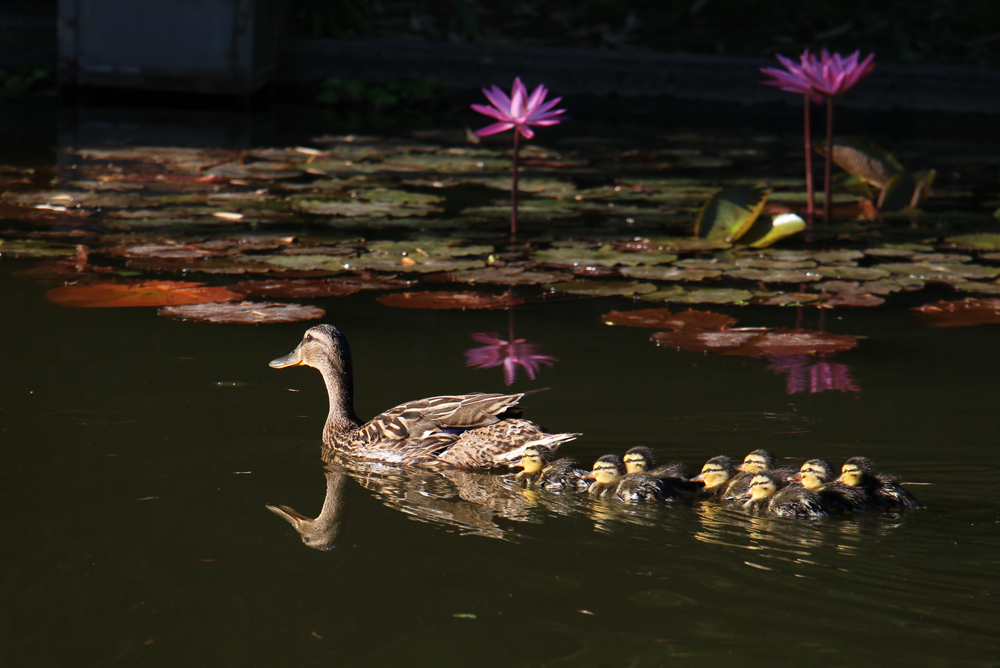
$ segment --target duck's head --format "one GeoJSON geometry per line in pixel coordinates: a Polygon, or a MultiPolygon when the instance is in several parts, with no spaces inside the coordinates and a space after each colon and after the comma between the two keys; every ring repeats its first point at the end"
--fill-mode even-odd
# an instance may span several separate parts
{"type": "Polygon", "coordinates": [[[547,447],[539,445],[533,445],[525,447],[521,460],[521,465],[524,472],[529,474],[534,473],[542,469],[544,465],[552,460],[552,453],[547,447]]]}
{"type": "Polygon", "coordinates": [[[626,452],[623,460],[627,473],[647,472],[657,467],[658,462],[655,454],[650,448],[643,446],[638,446],[632,448],[626,452]]]}
{"type": "Polygon", "coordinates": [[[821,459],[815,459],[805,462],[797,473],[788,478],[792,481],[799,481],[806,489],[813,490],[817,490],[834,479],[834,469],[829,463],[821,459]]]}
{"type": "Polygon", "coordinates": [[[599,484],[610,484],[615,482],[625,474],[626,470],[622,458],[616,455],[604,455],[597,459],[590,474],[586,478],[593,479],[599,484]]]}
{"type": "Polygon", "coordinates": [[[761,471],[774,468],[776,460],[773,454],[766,450],[759,449],[752,452],[746,456],[741,464],[736,467],[738,471],[749,473],[758,473],[761,471]]]}
{"type": "Polygon", "coordinates": [[[281,368],[300,365],[310,366],[321,370],[332,369],[340,373],[350,375],[351,367],[351,358],[350,349],[347,339],[336,327],[326,324],[322,324],[310,328],[306,332],[301,343],[289,354],[271,361],[268,365],[274,368],[281,368]]]}
{"type": "Polygon", "coordinates": [[[751,481],[749,489],[749,497],[750,501],[756,501],[770,497],[777,491],[778,487],[777,483],[772,476],[762,472],[763,473],[757,473],[751,481]]]}
{"type": "Polygon", "coordinates": [[[874,467],[870,460],[864,457],[854,457],[847,460],[842,467],[841,474],[836,481],[855,487],[861,484],[863,479],[874,472],[874,467]]]}
{"type": "Polygon", "coordinates": [[[708,460],[702,468],[700,474],[692,478],[690,482],[703,482],[705,485],[705,489],[710,490],[725,484],[735,475],[737,469],[729,458],[725,456],[717,456],[708,460]]]}

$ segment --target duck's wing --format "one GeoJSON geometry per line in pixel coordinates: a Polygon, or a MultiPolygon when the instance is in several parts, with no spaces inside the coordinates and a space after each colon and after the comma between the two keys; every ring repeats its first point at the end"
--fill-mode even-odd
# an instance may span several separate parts
{"type": "Polygon", "coordinates": [[[505,467],[516,465],[527,446],[542,445],[554,453],[561,444],[574,439],[581,434],[572,433],[550,434],[533,422],[519,419],[508,419],[480,428],[463,432],[446,451],[440,453],[438,460],[445,464],[462,468],[482,468],[505,467]]]}
{"type": "Polygon", "coordinates": [[[387,440],[404,440],[424,437],[427,432],[434,432],[443,429],[473,429],[490,425],[498,421],[501,414],[516,409],[523,394],[510,395],[475,393],[466,395],[438,396],[404,403],[380,414],[371,420],[363,429],[372,428],[374,437],[380,431],[387,440]]]}

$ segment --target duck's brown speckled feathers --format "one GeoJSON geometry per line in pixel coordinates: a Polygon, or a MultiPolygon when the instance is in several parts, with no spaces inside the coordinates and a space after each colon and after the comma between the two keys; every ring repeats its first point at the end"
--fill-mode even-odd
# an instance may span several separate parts
{"type": "Polygon", "coordinates": [[[615,497],[623,501],[680,501],[684,496],[675,488],[663,479],[650,474],[636,472],[627,474],[619,480],[615,493],[615,497]]]}
{"type": "Polygon", "coordinates": [[[515,464],[528,444],[539,444],[554,450],[579,434],[549,434],[536,424],[519,418],[521,394],[508,395],[480,393],[434,397],[401,404],[362,424],[354,412],[352,363],[349,345],[345,336],[332,325],[319,325],[308,330],[299,346],[290,354],[270,362],[276,368],[298,365],[312,366],[322,373],[331,403],[322,439],[326,446],[352,456],[382,461],[432,466],[479,468],[505,467],[515,464]]]}

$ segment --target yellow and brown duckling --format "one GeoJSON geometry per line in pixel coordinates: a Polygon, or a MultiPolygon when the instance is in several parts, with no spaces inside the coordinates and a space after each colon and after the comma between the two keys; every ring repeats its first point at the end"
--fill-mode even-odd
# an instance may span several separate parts
{"type": "Polygon", "coordinates": [[[627,474],[644,473],[660,479],[675,490],[678,494],[698,492],[702,486],[689,482],[690,475],[683,463],[675,462],[659,465],[658,458],[652,449],[644,446],[636,446],[627,451],[623,459],[627,474]]]}
{"type": "Polygon", "coordinates": [[[627,473],[623,459],[616,455],[604,455],[597,460],[589,477],[595,480],[588,489],[589,495],[595,498],[634,501],[661,500],[670,501],[681,499],[680,495],[660,479],[644,473],[627,473]]]}
{"type": "Polygon", "coordinates": [[[731,479],[738,474],[737,468],[727,456],[721,455],[709,459],[703,466],[699,474],[689,480],[693,483],[704,483],[702,493],[707,496],[718,497],[723,496],[731,479]]]}
{"type": "Polygon", "coordinates": [[[531,445],[526,447],[521,459],[522,471],[515,475],[515,479],[523,483],[527,486],[548,489],[561,489],[566,488],[584,490],[588,488],[589,484],[585,477],[589,472],[581,467],[572,459],[564,458],[553,461],[553,454],[547,447],[539,445],[531,445]]]}
{"type": "Polygon", "coordinates": [[[877,509],[864,491],[836,480],[834,468],[826,461],[821,459],[813,459],[804,463],[800,468],[799,472],[791,476],[789,480],[816,494],[827,511],[839,513],[849,511],[869,512],[877,509]]]}
{"type": "Polygon", "coordinates": [[[770,451],[759,449],[748,454],[736,468],[739,473],[733,477],[723,495],[726,500],[739,502],[741,498],[745,496],[749,489],[752,480],[756,474],[762,471],[769,471],[773,474],[788,477],[795,473],[794,469],[778,468],[775,456],[770,451]]]}
{"type": "Polygon", "coordinates": [[[836,481],[862,491],[876,507],[886,509],[919,509],[924,507],[914,496],[904,489],[889,475],[876,473],[874,466],[871,461],[864,457],[852,457],[846,461],[841,470],[841,475],[836,481]]]}
{"type": "Polygon", "coordinates": [[[744,510],[756,515],[771,515],[785,517],[810,518],[821,518],[829,516],[817,495],[801,486],[786,484],[787,478],[780,472],[766,470],[757,473],[751,480],[743,506],[744,510]]]}

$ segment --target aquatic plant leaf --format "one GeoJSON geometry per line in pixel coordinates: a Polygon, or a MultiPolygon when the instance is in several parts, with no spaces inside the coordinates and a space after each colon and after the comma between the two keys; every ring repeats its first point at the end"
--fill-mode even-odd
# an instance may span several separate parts
{"type": "Polygon", "coordinates": [[[572,275],[564,272],[530,270],[521,265],[509,265],[504,267],[490,266],[479,269],[450,272],[450,279],[459,282],[511,285],[541,285],[572,280],[572,275]]]}
{"type": "Polygon", "coordinates": [[[49,290],[46,295],[49,300],[61,306],[87,308],[122,307],[142,307],[196,304],[237,300],[242,296],[222,287],[203,287],[202,283],[165,281],[146,281],[135,283],[116,282],[112,283],[93,283],[66,285],[49,290]]]}
{"type": "MultiPolygon", "coordinates": [[[[578,212],[570,201],[554,199],[531,199],[520,201],[518,209],[519,219],[538,220],[548,220],[560,218],[568,218],[576,216],[578,212]]],[[[510,218],[510,204],[499,204],[469,207],[462,210],[462,215],[475,215],[493,218],[498,217],[510,218]]]]}
{"type": "Polygon", "coordinates": [[[622,265],[627,266],[667,264],[677,259],[677,255],[655,251],[651,252],[616,251],[611,245],[605,245],[599,248],[591,250],[575,248],[555,248],[534,252],[531,258],[535,261],[546,264],[576,266],[587,266],[591,265],[608,266],[622,265]]]}
{"type": "Polygon", "coordinates": [[[204,322],[224,324],[262,324],[295,322],[318,319],[326,315],[324,310],[314,306],[259,302],[242,302],[238,303],[209,303],[180,306],[168,306],[158,310],[159,315],[183,321],[204,322]]]}
{"type": "Polygon", "coordinates": [[[960,254],[948,253],[927,253],[925,254],[916,254],[910,257],[911,261],[932,264],[943,264],[968,263],[972,261],[972,256],[960,254]]]}
{"type": "Polygon", "coordinates": [[[812,270],[807,273],[802,271],[790,270],[768,270],[744,268],[741,269],[729,270],[725,273],[730,277],[763,282],[796,283],[814,282],[820,280],[820,276],[812,270]]]}
{"type": "Polygon", "coordinates": [[[672,281],[700,281],[710,278],[719,278],[723,272],[718,270],[691,269],[683,267],[659,266],[639,266],[637,267],[623,267],[619,270],[621,274],[628,277],[647,280],[672,281]]]}
{"type": "Polygon", "coordinates": [[[689,303],[736,304],[747,303],[754,294],[746,290],[718,288],[701,288],[685,289],[677,286],[671,288],[657,291],[642,295],[644,301],[656,301],[680,303],[689,303]]]}
{"type": "Polygon", "coordinates": [[[881,192],[877,201],[877,206],[880,211],[891,212],[902,211],[905,207],[910,207],[917,187],[917,181],[913,174],[906,172],[902,172],[891,177],[881,192]]]}
{"type": "Polygon", "coordinates": [[[639,294],[653,293],[657,288],[650,283],[630,282],[605,282],[581,280],[573,281],[553,284],[548,287],[556,291],[597,297],[610,296],[633,296],[639,294]]]}
{"type": "MultiPolygon", "coordinates": [[[[888,151],[864,139],[843,137],[835,139],[831,159],[845,171],[863,182],[882,189],[892,177],[904,171],[902,164],[888,151]]],[[[825,155],[824,141],[815,141],[816,151],[821,155],[825,155]]]]}
{"type": "Polygon", "coordinates": [[[352,277],[333,279],[264,280],[256,281],[247,281],[230,285],[227,289],[244,295],[268,299],[283,298],[295,298],[295,299],[350,295],[363,290],[387,290],[410,286],[415,282],[385,277],[352,277]]]}
{"type": "Polygon", "coordinates": [[[781,293],[770,295],[760,295],[756,296],[752,299],[752,303],[757,305],[776,306],[797,306],[810,303],[815,302],[820,300],[820,296],[812,293],[806,293],[795,292],[791,293],[781,293]]]}
{"type": "Polygon", "coordinates": [[[369,242],[364,245],[370,252],[404,256],[411,256],[415,259],[419,258],[440,257],[444,258],[477,255],[486,255],[494,252],[494,247],[489,245],[458,245],[458,240],[424,238],[412,241],[379,241],[369,242]]]}
{"type": "Polygon", "coordinates": [[[824,279],[849,280],[875,280],[888,277],[891,273],[878,267],[857,267],[833,265],[823,265],[810,272],[824,279]]]}
{"type": "Polygon", "coordinates": [[[757,254],[737,256],[734,262],[737,268],[747,268],[773,270],[810,270],[817,267],[817,262],[810,260],[786,261],[757,254]]]}
{"type": "Polygon", "coordinates": [[[982,233],[978,234],[959,235],[945,238],[941,243],[950,248],[977,251],[1000,251],[1000,233],[982,233]]]}
{"type": "Polygon", "coordinates": [[[698,253],[730,249],[733,244],[720,240],[712,240],[687,237],[661,237],[659,238],[636,238],[618,245],[624,248],[638,250],[657,250],[676,253],[698,253]]]}
{"type": "Polygon", "coordinates": [[[926,172],[918,173],[915,176],[917,182],[910,202],[910,207],[917,209],[921,209],[925,205],[928,198],[934,181],[936,177],[936,170],[932,169],[926,172]]]}
{"type": "Polygon", "coordinates": [[[711,259],[688,259],[676,261],[673,265],[684,269],[706,271],[736,269],[736,265],[732,262],[727,261],[720,258],[713,258],[711,259]]]}
{"type": "Polygon", "coordinates": [[[233,162],[225,163],[211,167],[204,171],[206,175],[221,177],[228,179],[245,179],[272,180],[296,178],[302,174],[300,170],[288,163],[272,161],[255,161],[253,162],[233,162]]]}
{"type": "Polygon", "coordinates": [[[713,352],[717,354],[757,357],[831,353],[855,348],[858,342],[854,337],[807,330],[783,329],[770,330],[755,329],[730,329],[699,331],[656,332],[651,338],[659,345],[675,347],[694,352],[713,352]]]}
{"type": "Polygon", "coordinates": [[[967,281],[960,281],[950,284],[954,289],[963,292],[970,292],[982,294],[996,294],[1000,295],[1000,284],[993,282],[967,281]]]}
{"type": "Polygon", "coordinates": [[[805,221],[797,215],[792,213],[785,213],[776,216],[764,215],[759,216],[750,227],[739,239],[739,243],[748,245],[753,248],[765,248],[784,238],[805,230],[807,226],[805,221]]]}
{"type": "Polygon", "coordinates": [[[941,264],[919,263],[889,263],[877,265],[878,267],[896,275],[900,275],[922,280],[933,280],[947,282],[952,282],[960,280],[972,280],[993,279],[1000,275],[1000,268],[971,264],[941,264]]]}
{"type": "Polygon", "coordinates": [[[970,326],[982,324],[1000,324],[1000,299],[994,298],[967,298],[959,301],[940,301],[912,308],[912,312],[922,321],[926,324],[933,327],[947,327],[970,326]]]}
{"type": "Polygon", "coordinates": [[[732,243],[748,231],[761,212],[771,191],[746,185],[735,185],[724,189],[708,200],[701,210],[695,224],[695,237],[712,241],[717,240],[732,243]]]}
{"type": "Polygon", "coordinates": [[[622,312],[618,311],[612,311],[600,317],[605,325],[614,325],[675,330],[686,329],[716,329],[730,326],[736,323],[736,319],[729,316],[708,311],[698,311],[691,309],[675,314],[666,309],[645,309],[622,312]]]}
{"type": "Polygon", "coordinates": [[[418,254],[403,256],[399,255],[369,254],[353,258],[343,258],[339,260],[339,267],[345,270],[360,271],[416,272],[423,273],[446,272],[473,269],[486,266],[486,261],[478,259],[424,257],[418,254]]]}
{"type": "Polygon", "coordinates": [[[376,300],[383,305],[402,308],[423,309],[492,309],[505,308],[523,303],[525,299],[509,295],[500,295],[482,292],[442,292],[399,292],[382,295],[376,300]]]}
{"type": "Polygon", "coordinates": [[[71,256],[77,254],[75,247],[38,240],[25,239],[27,240],[0,240],[0,257],[29,257],[33,258],[71,256]]]}

